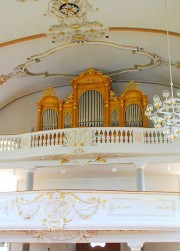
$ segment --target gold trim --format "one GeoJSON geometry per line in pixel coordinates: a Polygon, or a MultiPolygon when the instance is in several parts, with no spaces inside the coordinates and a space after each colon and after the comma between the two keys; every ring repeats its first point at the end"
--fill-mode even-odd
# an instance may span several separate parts
{"type": "MultiPolygon", "coordinates": [[[[109,27],[109,31],[113,31],[117,32],[122,31],[122,32],[124,31],[141,32],[152,33],[166,35],[167,33],[168,32],[164,30],[152,29],[146,28],[142,28],[124,27],[109,27]]],[[[12,40],[7,41],[2,43],[0,43],[0,48],[1,48],[12,45],[20,43],[25,42],[32,40],[43,38],[46,38],[46,34],[44,33],[40,34],[38,34],[25,37],[19,38],[12,40]]],[[[180,37],[180,33],[178,32],[169,31],[169,35],[172,36],[176,37],[180,37]]]]}

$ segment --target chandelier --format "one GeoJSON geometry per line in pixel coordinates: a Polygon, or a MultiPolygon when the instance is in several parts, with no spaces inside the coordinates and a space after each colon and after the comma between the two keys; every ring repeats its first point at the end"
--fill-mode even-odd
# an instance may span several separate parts
{"type": "MultiPolygon", "coordinates": [[[[174,97],[173,83],[172,76],[172,68],[171,59],[170,48],[169,35],[169,31],[167,27],[167,33],[168,55],[169,66],[170,80],[170,91],[166,90],[163,91],[162,95],[164,99],[162,102],[160,98],[157,94],[153,98],[153,105],[151,104],[147,105],[146,109],[145,114],[153,123],[155,128],[162,128],[162,131],[165,136],[166,137],[171,140],[175,139],[180,136],[180,90],[177,90],[177,97],[174,97]]],[[[165,1],[165,5],[166,17],[168,17],[167,12],[167,7],[166,0],[165,1]]]]}

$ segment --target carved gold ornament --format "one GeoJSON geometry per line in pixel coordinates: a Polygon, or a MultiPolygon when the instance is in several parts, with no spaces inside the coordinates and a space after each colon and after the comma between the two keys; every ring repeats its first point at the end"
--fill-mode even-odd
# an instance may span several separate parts
{"type": "Polygon", "coordinates": [[[130,81],[126,86],[125,92],[126,91],[136,90],[141,91],[139,87],[139,83],[133,82],[135,81],[130,81]]]}
{"type": "Polygon", "coordinates": [[[71,93],[68,98],[65,102],[67,104],[68,104],[73,102],[73,94],[71,93]]]}
{"type": "Polygon", "coordinates": [[[50,96],[57,96],[53,88],[52,87],[48,87],[45,91],[44,89],[44,93],[43,97],[50,96]]]}
{"type": "Polygon", "coordinates": [[[112,90],[110,90],[110,100],[118,100],[117,96],[116,96],[112,90]]]}
{"type": "Polygon", "coordinates": [[[6,81],[7,83],[8,77],[9,79],[8,75],[1,75],[0,78],[0,85],[3,85],[6,81]]]}
{"type": "Polygon", "coordinates": [[[72,43],[83,44],[86,42],[97,40],[101,39],[105,34],[108,30],[109,29],[104,28],[102,24],[97,21],[89,22],[91,21],[85,21],[80,24],[63,24],[63,23],[56,25],[52,25],[46,35],[51,38],[53,42],[65,42],[72,43]]]}
{"type": "Polygon", "coordinates": [[[87,18],[87,12],[97,10],[85,0],[51,0],[48,6],[48,11],[44,14],[49,16],[54,15],[55,15],[59,22],[79,23],[83,20],[87,18]]]}
{"type": "Polygon", "coordinates": [[[92,217],[96,212],[101,204],[104,205],[105,201],[99,197],[93,196],[95,197],[90,197],[86,199],[82,199],[77,195],[70,192],[55,192],[51,193],[47,193],[41,194],[33,199],[29,200],[22,197],[18,197],[12,201],[12,209],[16,209],[19,216],[25,220],[30,220],[35,217],[47,227],[49,231],[58,231],[63,229],[64,225],[72,221],[74,218],[79,217],[83,219],[88,219],[92,217]]]}

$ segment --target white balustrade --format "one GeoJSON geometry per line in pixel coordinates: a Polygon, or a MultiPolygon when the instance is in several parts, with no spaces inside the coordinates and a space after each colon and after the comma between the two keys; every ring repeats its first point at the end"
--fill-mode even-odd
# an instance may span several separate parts
{"type": "MultiPolygon", "coordinates": [[[[82,146],[89,145],[116,144],[140,144],[144,145],[155,144],[170,144],[175,143],[165,138],[161,130],[150,128],[134,128],[112,127],[99,127],[97,128],[79,128],[63,129],[44,131],[30,133],[13,136],[0,136],[0,151],[16,151],[20,149],[29,148],[39,148],[53,146],[77,146],[78,144],[82,146]]],[[[175,144],[180,142],[176,141],[175,144]]]]}
{"type": "Polygon", "coordinates": [[[16,136],[1,136],[0,139],[0,151],[13,151],[18,150],[21,146],[20,147],[21,142],[21,138],[16,136]]]}

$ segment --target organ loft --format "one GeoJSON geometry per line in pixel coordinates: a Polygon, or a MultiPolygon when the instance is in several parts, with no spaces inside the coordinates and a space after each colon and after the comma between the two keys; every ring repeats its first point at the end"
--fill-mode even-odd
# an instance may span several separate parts
{"type": "Polygon", "coordinates": [[[55,93],[53,89],[50,87],[45,91],[43,96],[40,101],[37,102],[38,110],[38,121],[37,130],[50,130],[63,128],[84,127],[147,127],[147,118],[144,114],[148,102],[148,98],[139,88],[137,83],[133,82],[128,83],[124,92],[118,97],[115,95],[111,87],[111,81],[110,77],[92,68],[82,73],[71,81],[73,90],[66,101],[62,101],[55,93]]]}

